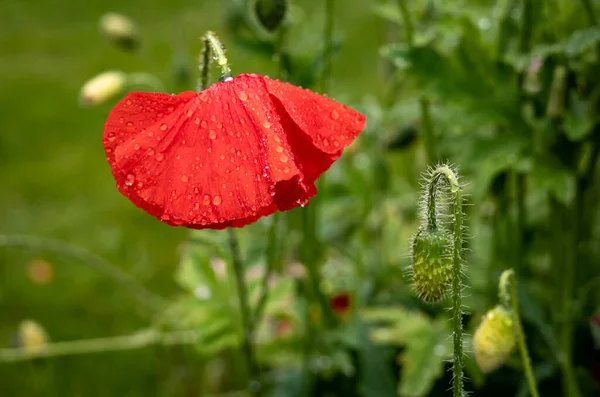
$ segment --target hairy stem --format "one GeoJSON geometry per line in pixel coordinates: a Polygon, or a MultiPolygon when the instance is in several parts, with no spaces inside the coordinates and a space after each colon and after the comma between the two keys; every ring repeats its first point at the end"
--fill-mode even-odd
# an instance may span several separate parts
{"type": "Polygon", "coordinates": [[[201,72],[201,76],[199,84],[198,91],[202,91],[208,87],[209,76],[210,72],[210,65],[211,57],[210,59],[211,51],[210,44],[209,40],[205,37],[202,38],[203,45],[200,62],[199,64],[199,68],[201,72]]]}
{"type": "Polygon", "coordinates": [[[256,363],[253,344],[253,335],[250,310],[244,268],[237,237],[234,230],[228,227],[228,240],[232,257],[233,266],[240,308],[243,334],[242,343],[242,347],[246,361],[248,371],[250,380],[250,388],[256,395],[260,395],[259,369],[256,363]],[[258,386],[254,391],[254,385],[258,381],[258,386]]]}
{"type": "Polygon", "coordinates": [[[510,296],[510,302],[514,318],[515,325],[515,329],[521,357],[523,365],[525,370],[525,374],[529,388],[532,397],[539,397],[539,394],[533,373],[531,362],[526,343],[525,336],[522,325],[519,310],[518,300],[516,288],[516,281],[513,269],[511,269],[506,271],[502,274],[502,278],[506,277],[510,296]]]}
{"type": "Polygon", "coordinates": [[[227,58],[225,55],[225,50],[223,45],[218,38],[214,32],[208,31],[204,36],[204,40],[208,41],[214,57],[217,63],[221,68],[222,75],[229,75],[231,72],[228,62],[227,58]]]}
{"type": "Polygon", "coordinates": [[[464,397],[464,384],[463,373],[464,361],[462,315],[462,291],[463,287],[462,278],[463,221],[462,202],[462,191],[456,174],[446,165],[438,167],[432,172],[428,187],[427,210],[427,224],[430,229],[438,227],[436,201],[440,187],[448,188],[453,202],[453,258],[451,295],[452,305],[451,309],[453,329],[453,397],[464,397]]]}

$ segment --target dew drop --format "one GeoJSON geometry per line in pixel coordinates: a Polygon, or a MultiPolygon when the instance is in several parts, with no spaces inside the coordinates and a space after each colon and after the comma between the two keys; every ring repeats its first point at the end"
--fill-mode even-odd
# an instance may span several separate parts
{"type": "Polygon", "coordinates": [[[340,115],[339,114],[336,110],[333,110],[331,113],[331,118],[335,120],[339,119],[340,115]]]}
{"type": "Polygon", "coordinates": [[[282,146],[278,146],[275,150],[277,150],[275,151],[279,153],[283,152],[284,148],[282,146]]]}
{"type": "Polygon", "coordinates": [[[153,132],[152,131],[148,131],[148,134],[146,134],[150,137],[154,136],[153,135],[153,132]]]}
{"type": "Polygon", "coordinates": [[[246,101],[248,98],[248,96],[246,92],[244,91],[239,91],[238,94],[239,99],[242,101],[246,101]]]}
{"type": "Polygon", "coordinates": [[[111,132],[107,134],[107,138],[109,142],[113,142],[116,138],[116,136],[114,132],[111,132]]]}
{"type": "Polygon", "coordinates": [[[202,128],[206,128],[207,126],[207,122],[204,120],[202,120],[200,124],[200,125],[202,128]]]}
{"type": "Polygon", "coordinates": [[[263,121],[262,125],[263,127],[268,129],[269,128],[271,127],[272,123],[271,124],[268,120],[264,120],[266,121],[263,121]]]}
{"type": "Polygon", "coordinates": [[[328,139],[323,139],[323,142],[324,146],[327,146],[325,147],[329,146],[330,143],[329,143],[328,139]]]}
{"type": "Polygon", "coordinates": [[[224,160],[225,159],[225,155],[223,154],[221,154],[220,157],[221,160],[224,160]]]}
{"type": "Polygon", "coordinates": [[[216,139],[217,135],[216,131],[215,131],[211,129],[210,131],[209,129],[209,138],[213,140],[216,139]]]}
{"type": "Polygon", "coordinates": [[[124,119],[125,118],[121,117],[120,116],[119,121],[122,125],[124,123],[124,119]]]}
{"type": "Polygon", "coordinates": [[[281,154],[280,159],[281,162],[286,163],[289,159],[289,157],[285,154],[281,154]]]}
{"type": "Polygon", "coordinates": [[[132,186],[135,180],[135,176],[131,174],[129,174],[126,176],[125,185],[130,186],[132,186]]]}
{"type": "Polygon", "coordinates": [[[221,204],[222,200],[220,196],[219,195],[215,195],[213,199],[213,203],[215,206],[219,206],[221,204]]]}
{"type": "Polygon", "coordinates": [[[208,98],[208,94],[206,92],[202,92],[199,97],[203,102],[207,102],[208,98]]]}
{"type": "Polygon", "coordinates": [[[287,174],[288,173],[290,172],[290,168],[289,167],[285,167],[283,170],[283,172],[287,174]]]}
{"type": "Polygon", "coordinates": [[[223,124],[220,122],[217,122],[216,126],[219,130],[220,129],[223,127],[223,124]]]}
{"type": "Polygon", "coordinates": [[[126,123],[126,126],[130,128],[133,127],[133,123],[130,121],[126,123]]]}
{"type": "Polygon", "coordinates": [[[151,148],[150,147],[147,151],[147,155],[149,156],[153,156],[154,154],[154,150],[151,148]]]}
{"type": "Polygon", "coordinates": [[[200,125],[200,119],[196,117],[194,121],[194,122],[196,125],[200,125]]]}
{"type": "Polygon", "coordinates": [[[185,183],[186,182],[188,182],[188,176],[186,175],[182,175],[181,177],[181,181],[185,183]]]}
{"type": "Polygon", "coordinates": [[[127,105],[131,105],[132,104],[131,100],[127,100],[126,103],[127,105]]]}
{"type": "Polygon", "coordinates": [[[140,145],[136,143],[134,146],[134,148],[135,150],[139,150],[140,149],[140,145]]]}
{"type": "Polygon", "coordinates": [[[198,161],[200,160],[200,156],[195,156],[195,160],[198,161]]]}
{"type": "Polygon", "coordinates": [[[206,194],[203,197],[203,201],[201,202],[205,205],[209,205],[211,201],[211,199],[210,195],[206,194]]]}
{"type": "Polygon", "coordinates": [[[194,209],[198,210],[200,206],[200,203],[199,202],[195,202],[194,205],[194,209]]]}
{"type": "Polygon", "coordinates": [[[164,131],[168,128],[167,124],[163,123],[160,128],[163,132],[164,131]]]}
{"type": "Polygon", "coordinates": [[[164,157],[165,156],[161,153],[157,153],[155,157],[157,161],[162,161],[164,157]]]}

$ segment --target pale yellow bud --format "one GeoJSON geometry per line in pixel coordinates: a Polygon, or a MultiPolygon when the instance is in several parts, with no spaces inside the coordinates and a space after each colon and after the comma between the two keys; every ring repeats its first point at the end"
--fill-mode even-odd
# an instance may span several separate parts
{"type": "Polygon", "coordinates": [[[92,106],[104,103],[114,97],[121,93],[125,86],[127,78],[125,73],[117,71],[107,71],[96,76],[85,83],[80,92],[80,103],[84,106],[92,106]]]}
{"type": "Polygon", "coordinates": [[[36,353],[43,350],[48,342],[48,337],[46,332],[41,325],[32,320],[23,320],[19,326],[19,340],[23,349],[30,353],[36,353]]]}
{"type": "Polygon", "coordinates": [[[499,368],[514,349],[516,344],[514,328],[514,321],[512,313],[500,306],[497,306],[485,314],[480,325],[476,331],[473,338],[473,346],[477,363],[483,372],[489,373],[499,368]]]}
{"type": "Polygon", "coordinates": [[[136,25],[126,16],[116,13],[107,13],[100,18],[100,31],[106,36],[108,40],[112,42],[116,45],[126,50],[134,50],[139,44],[139,37],[136,25]]]}

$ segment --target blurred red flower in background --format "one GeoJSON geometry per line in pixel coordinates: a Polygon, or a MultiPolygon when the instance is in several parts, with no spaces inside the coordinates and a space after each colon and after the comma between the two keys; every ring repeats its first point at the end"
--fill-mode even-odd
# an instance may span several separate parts
{"type": "Polygon", "coordinates": [[[288,210],[307,203],[316,193],[314,182],[341,155],[343,148],[350,144],[365,127],[365,116],[335,101],[299,87],[257,75],[243,74],[231,80],[217,83],[199,93],[190,91],[175,95],[156,93],[130,93],[112,109],[104,126],[103,143],[119,191],[139,207],[166,223],[200,229],[205,228],[222,229],[229,226],[242,227],[276,211],[288,210]]]}

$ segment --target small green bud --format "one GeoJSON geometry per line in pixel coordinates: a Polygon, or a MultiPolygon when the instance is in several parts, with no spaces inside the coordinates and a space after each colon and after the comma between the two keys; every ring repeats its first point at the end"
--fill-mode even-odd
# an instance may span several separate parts
{"type": "Polygon", "coordinates": [[[452,276],[452,239],[450,233],[443,229],[436,229],[430,230],[422,228],[418,231],[413,240],[412,245],[412,272],[414,285],[419,296],[422,300],[428,303],[434,303],[444,298],[449,289],[452,276]]]}
{"type": "Polygon", "coordinates": [[[473,339],[473,344],[476,361],[482,371],[486,373],[490,373],[500,367],[515,347],[514,319],[512,313],[499,304],[493,309],[487,312],[483,318],[481,323],[475,333],[473,339]]]}
{"type": "Polygon", "coordinates": [[[269,31],[273,31],[279,27],[283,21],[284,21],[287,9],[287,0],[256,0],[255,5],[255,11],[258,19],[263,27],[269,31]]]}

